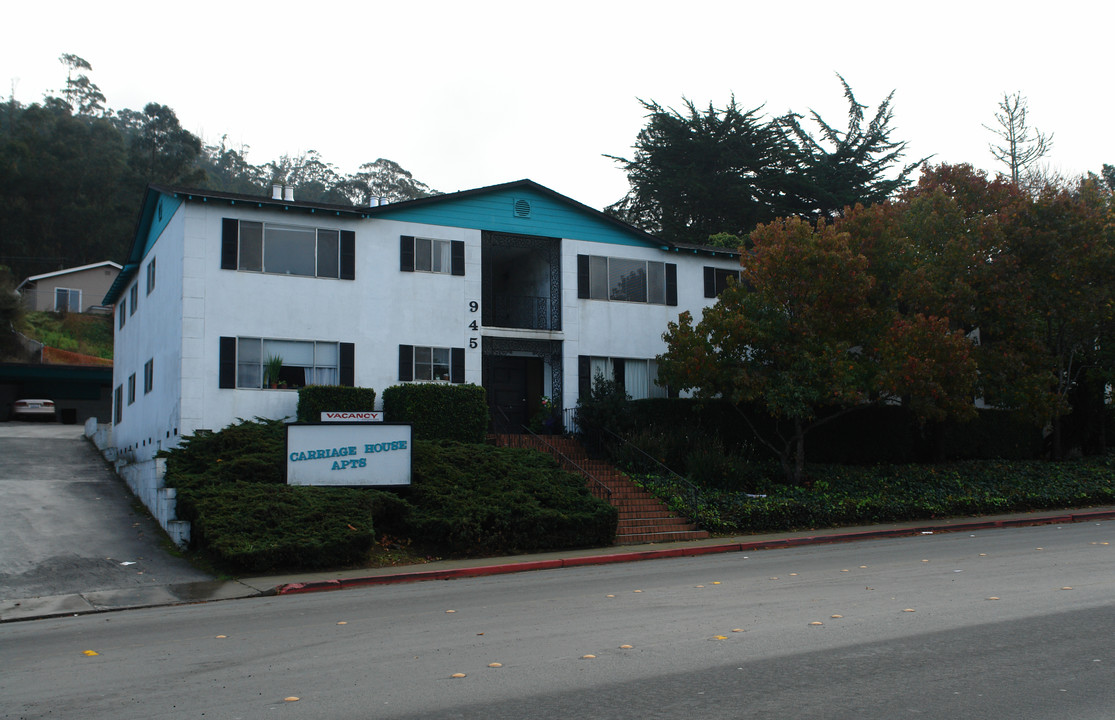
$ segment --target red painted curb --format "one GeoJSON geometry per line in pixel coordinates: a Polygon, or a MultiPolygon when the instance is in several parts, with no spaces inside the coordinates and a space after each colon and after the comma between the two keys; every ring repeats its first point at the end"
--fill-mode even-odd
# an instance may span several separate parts
{"type": "Polygon", "coordinates": [[[1097,511],[1093,512],[1077,513],[1072,515],[1073,522],[1083,522],[1095,520],[1100,520],[1115,519],[1115,511],[1097,511]]]}
{"type": "Polygon", "coordinates": [[[278,586],[275,590],[276,594],[282,595],[287,594],[294,594],[334,590],[338,590],[342,588],[341,581],[337,580],[329,580],[325,581],[305,582],[290,583],[278,586]]]}

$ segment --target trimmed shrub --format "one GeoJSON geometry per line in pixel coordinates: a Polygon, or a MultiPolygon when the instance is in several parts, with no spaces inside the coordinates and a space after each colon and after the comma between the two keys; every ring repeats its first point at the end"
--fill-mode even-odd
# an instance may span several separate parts
{"type": "MultiPolygon", "coordinates": [[[[1081,507],[1115,502],[1115,459],[1108,457],[1067,462],[1015,461],[970,461],[945,465],[886,465],[874,467],[832,466],[810,466],[811,488],[763,482],[762,497],[709,488],[701,490],[699,516],[702,526],[711,532],[732,534],[792,530],[945,517],[1081,507]]],[[[646,476],[635,479],[679,511],[686,507],[685,489],[669,478],[646,476]]],[[[769,466],[770,477],[778,477],[779,469],[769,466]]]]}
{"type": "Polygon", "coordinates": [[[319,422],[323,411],[347,411],[362,412],[374,410],[376,394],[374,389],[368,388],[342,386],[310,385],[300,389],[297,410],[297,421],[302,422],[319,422]]]}
{"type": "Polygon", "coordinates": [[[233,482],[186,490],[179,494],[178,508],[180,517],[191,521],[191,544],[202,549],[220,565],[236,572],[260,572],[280,568],[315,568],[354,564],[365,560],[375,540],[377,519],[400,512],[406,504],[394,495],[376,490],[329,487],[303,487],[245,482],[233,482]]]}
{"type": "Polygon", "coordinates": [[[446,442],[434,443],[418,441],[415,448],[411,502],[416,507],[408,522],[416,538],[454,555],[478,555],[527,552],[613,544],[619,512],[609,504],[592,496],[581,477],[560,469],[555,460],[537,451],[446,442]]]}
{"type": "Polygon", "coordinates": [[[240,421],[217,433],[206,432],[184,438],[180,447],[163,455],[167,458],[167,485],[178,489],[178,517],[192,522],[191,545],[222,567],[234,572],[260,572],[278,569],[317,568],[361,563],[379,534],[413,538],[435,554],[461,556],[521,552],[611,544],[615,539],[618,511],[589,493],[580,477],[561,471],[550,457],[534,451],[493,448],[487,445],[418,441],[413,448],[413,485],[396,493],[364,488],[318,487],[290,487],[283,482],[285,425],[277,420],[240,421]]]}
{"type": "Polygon", "coordinates": [[[489,413],[484,388],[470,384],[414,383],[388,387],[383,392],[383,407],[386,420],[392,422],[408,422],[412,424],[415,440],[452,440],[465,443],[483,443],[489,423],[489,413]]]}

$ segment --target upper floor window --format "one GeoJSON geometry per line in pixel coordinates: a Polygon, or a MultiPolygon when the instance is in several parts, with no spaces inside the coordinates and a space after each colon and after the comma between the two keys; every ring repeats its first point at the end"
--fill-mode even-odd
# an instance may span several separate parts
{"type": "Polygon", "coordinates": [[[121,329],[125,326],[127,314],[127,299],[122,297],[120,301],[119,310],[118,315],[119,313],[119,328],[121,329]]]}
{"type": "Polygon", "coordinates": [[[148,264],[146,274],[146,294],[150,294],[155,287],[156,271],[156,260],[153,256],[148,264]]]}
{"type": "Polygon", "coordinates": [[[61,312],[81,312],[81,289],[55,288],[55,303],[54,310],[61,312]]]}
{"type": "Polygon", "coordinates": [[[464,262],[464,242],[409,236],[400,236],[400,270],[408,272],[417,271],[450,274],[460,276],[465,275],[464,262]]]}
{"type": "Polygon", "coordinates": [[[136,397],[136,376],[134,373],[129,376],[128,383],[128,397],[127,401],[129,405],[134,404],[136,397]]]}
{"type": "Polygon", "coordinates": [[[704,266],[704,296],[707,298],[713,298],[718,297],[728,285],[728,283],[733,281],[738,282],[740,278],[740,271],[704,266]]]}
{"type": "Polygon", "coordinates": [[[144,371],[144,394],[149,394],[153,389],[153,358],[145,362],[144,371]]]}
{"type": "Polygon", "coordinates": [[[129,297],[131,305],[130,310],[130,314],[133,315],[136,313],[138,305],[138,283],[131,287],[129,297]]]}
{"type": "Polygon", "coordinates": [[[677,306],[677,264],[654,261],[598,256],[578,255],[578,298],[670,305],[677,306]]]}
{"type": "MultiPolygon", "coordinates": [[[[232,219],[223,220],[222,268],[253,272],[311,277],[355,279],[355,232],[232,219]]],[[[150,288],[154,288],[153,260],[149,270],[148,282],[150,288]]]]}

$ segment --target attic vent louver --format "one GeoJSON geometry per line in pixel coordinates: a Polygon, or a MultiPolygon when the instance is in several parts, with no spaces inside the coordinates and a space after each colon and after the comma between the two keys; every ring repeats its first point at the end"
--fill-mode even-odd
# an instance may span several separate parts
{"type": "Polygon", "coordinates": [[[513,212],[514,216],[520,218],[529,218],[531,214],[531,205],[529,201],[525,199],[517,199],[514,201],[513,212]]]}

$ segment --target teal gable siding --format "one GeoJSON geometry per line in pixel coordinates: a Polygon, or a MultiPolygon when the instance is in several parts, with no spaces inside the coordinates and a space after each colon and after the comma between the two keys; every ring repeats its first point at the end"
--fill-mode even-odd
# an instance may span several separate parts
{"type": "Polygon", "coordinates": [[[146,256],[155,242],[169,223],[174,214],[183,203],[182,198],[160,194],[153,212],[144,247],[139,259],[146,256]]]}
{"type": "Polygon", "coordinates": [[[571,204],[567,204],[527,188],[511,188],[457,199],[411,207],[401,204],[397,209],[390,206],[380,209],[375,217],[434,225],[559,238],[643,247],[664,247],[635,232],[629,232],[571,204]],[[516,217],[515,202],[526,199],[530,204],[530,217],[516,217]]]}

